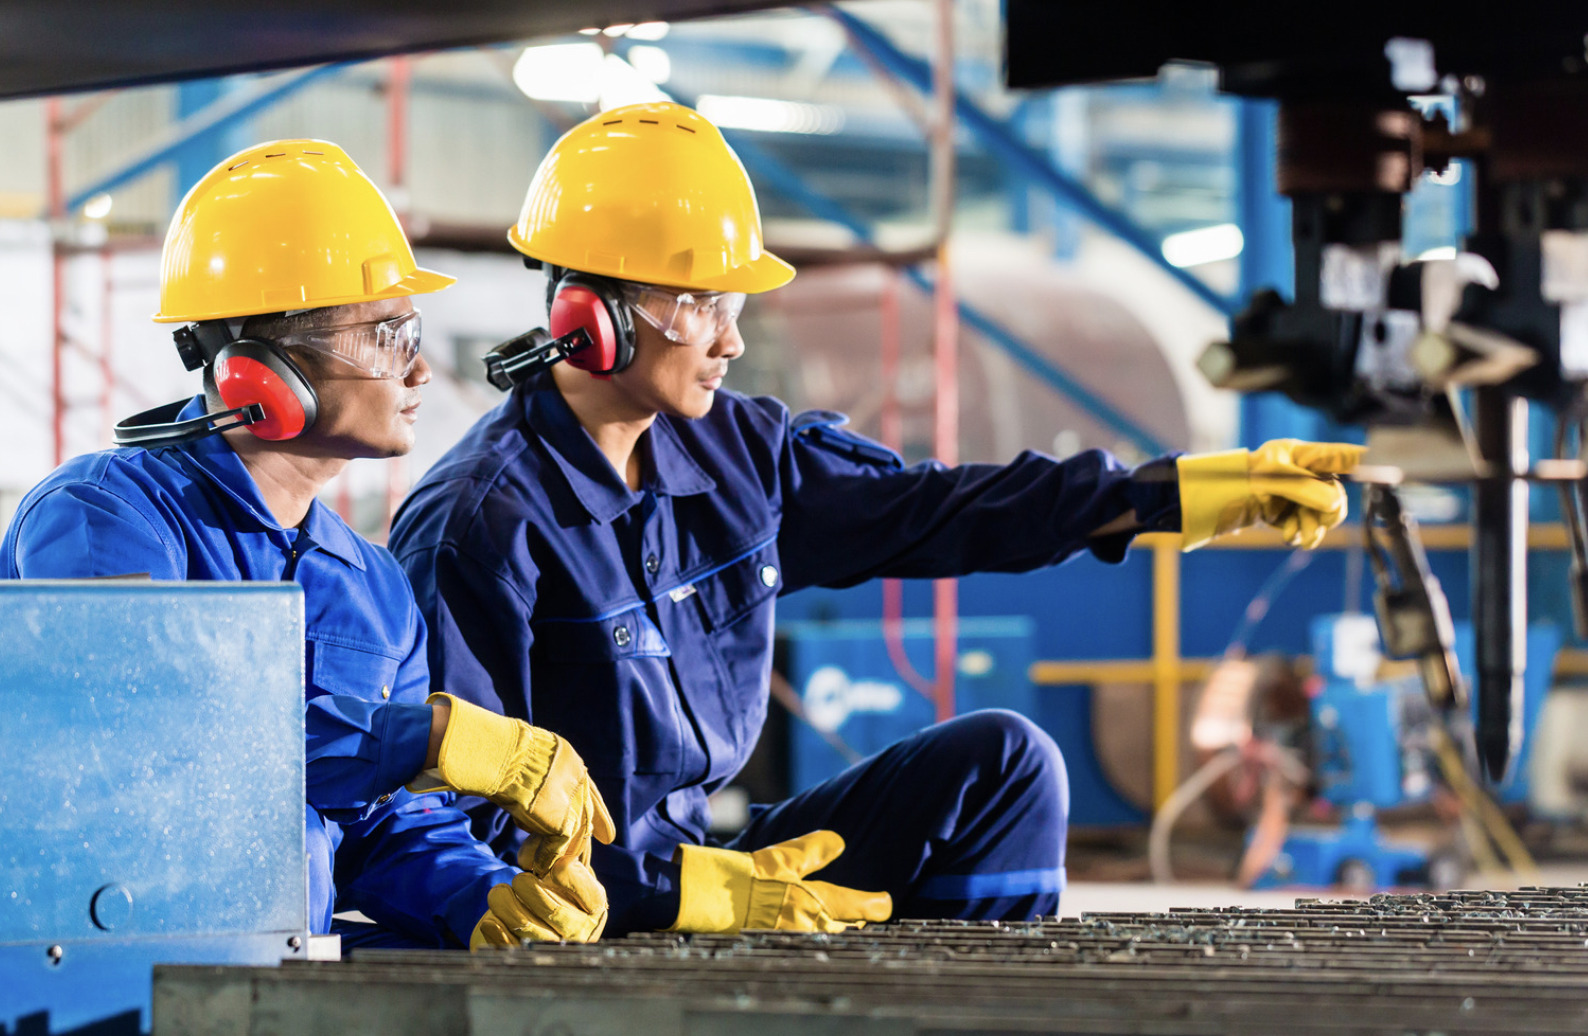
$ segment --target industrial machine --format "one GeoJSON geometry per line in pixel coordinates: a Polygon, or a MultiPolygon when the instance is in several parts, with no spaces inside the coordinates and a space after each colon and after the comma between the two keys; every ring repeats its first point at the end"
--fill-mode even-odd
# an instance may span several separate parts
{"type": "Polygon", "coordinates": [[[303,600],[296,584],[183,584],[117,581],[0,581],[0,658],[4,658],[0,749],[9,773],[0,794],[0,1032],[14,1036],[82,1032],[114,1036],[148,1031],[152,965],[161,962],[267,964],[310,955],[304,816],[303,654],[303,600]]]}
{"type": "MultiPolygon", "coordinates": [[[[923,688],[910,685],[911,661],[929,659],[935,635],[929,619],[902,620],[893,632],[877,621],[845,619],[830,621],[796,620],[779,623],[779,667],[797,699],[790,703],[799,721],[788,726],[785,786],[756,791],[771,798],[801,791],[935,721],[934,705],[923,688]]],[[[1055,739],[1065,758],[1071,797],[1070,823],[1076,826],[1140,824],[1143,814],[1116,791],[1104,772],[1093,742],[1090,695],[1087,688],[1038,689],[1030,681],[1035,621],[1029,616],[963,617],[958,625],[955,712],[1002,707],[1026,715],[1055,739]]]]}
{"type": "MultiPolygon", "coordinates": [[[[1190,59],[1218,65],[1222,90],[1245,97],[1278,99],[1276,185],[1291,207],[1295,285],[1271,284],[1234,321],[1230,338],[1205,353],[1200,366],[1215,384],[1248,392],[1278,392],[1340,420],[1369,424],[1375,461],[1400,467],[1381,478],[1468,483],[1472,491],[1476,746],[1483,770],[1493,782],[1503,781],[1521,743],[1525,652],[1528,481],[1580,484],[1586,472],[1578,457],[1528,460],[1528,400],[1560,411],[1562,453],[1575,437],[1588,370],[1588,57],[1581,9],[1530,1],[1474,11],[1385,7],[1347,18],[1324,4],[1296,11],[1285,33],[1259,31],[1266,12],[1254,5],[1182,8],[1136,0],[1098,12],[1036,0],[1011,0],[1006,11],[1010,85],[1029,86],[1154,74],[1167,59],[1190,59]],[[1455,256],[1405,256],[1401,245],[1403,197],[1427,171],[1471,177],[1472,230],[1455,256]],[[1417,103],[1433,93],[1454,100],[1455,120],[1417,103]]],[[[1580,563],[1571,581],[1576,609],[1584,612],[1588,580],[1580,563]]],[[[1572,524],[1580,559],[1587,558],[1581,521],[1572,524]]]]}

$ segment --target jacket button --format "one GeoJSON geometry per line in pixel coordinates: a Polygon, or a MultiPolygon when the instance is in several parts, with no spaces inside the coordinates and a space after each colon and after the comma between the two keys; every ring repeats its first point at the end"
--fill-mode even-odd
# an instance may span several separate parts
{"type": "Polygon", "coordinates": [[[389,685],[382,685],[380,692],[382,699],[390,699],[390,689],[389,685]]]}
{"type": "Polygon", "coordinates": [[[383,794],[375,800],[376,805],[384,805],[390,802],[392,798],[392,794],[383,794]]]}
{"type": "Polygon", "coordinates": [[[766,565],[759,570],[759,577],[761,581],[765,586],[770,587],[775,586],[778,578],[778,571],[774,566],[766,565]]]}
{"type": "Polygon", "coordinates": [[[655,553],[651,553],[646,558],[644,564],[647,572],[653,575],[658,572],[660,566],[658,557],[655,553]]]}
{"type": "Polygon", "coordinates": [[[613,637],[616,644],[620,647],[625,647],[631,642],[631,634],[629,629],[625,626],[619,626],[613,629],[613,637]]]}

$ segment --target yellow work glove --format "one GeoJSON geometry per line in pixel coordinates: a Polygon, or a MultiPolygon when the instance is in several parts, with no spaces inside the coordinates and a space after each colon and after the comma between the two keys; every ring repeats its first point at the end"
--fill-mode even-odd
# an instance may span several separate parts
{"type": "Polygon", "coordinates": [[[772,929],[831,932],[888,920],[892,912],[891,896],[884,892],[865,892],[820,881],[805,880],[806,875],[821,870],[844,851],[844,840],[834,831],[820,830],[750,853],[681,844],[680,912],[670,931],[730,933],[745,929],[772,929]]]}
{"type": "Polygon", "coordinates": [[[560,857],[576,857],[588,864],[591,837],[608,844],[615,838],[615,826],[577,751],[564,739],[551,732],[499,714],[446,694],[433,694],[427,701],[448,700],[451,712],[434,769],[424,771],[406,786],[415,793],[445,789],[485,798],[504,808],[531,836],[520,853],[520,866],[544,878],[560,857]]]}
{"type": "Polygon", "coordinates": [[[1351,444],[1306,442],[1292,439],[1271,440],[1254,451],[1240,450],[1181,456],[1177,462],[1182,522],[1182,548],[1188,551],[1215,538],[1262,521],[1277,528],[1287,544],[1313,549],[1320,544],[1328,530],[1345,520],[1347,505],[1346,492],[1336,476],[1352,471],[1360,462],[1366,447],[1351,444]]]}
{"type": "Polygon", "coordinates": [[[605,891],[586,863],[576,857],[563,857],[554,864],[549,875],[543,879],[525,871],[516,875],[511,882],[494,886],[488,894],[489,909],[477,924],[470,939],[470,951],[521,946],[526,941],[555,941],[592,942],[600,937],[608,917],[608,903],[605,891]]]}

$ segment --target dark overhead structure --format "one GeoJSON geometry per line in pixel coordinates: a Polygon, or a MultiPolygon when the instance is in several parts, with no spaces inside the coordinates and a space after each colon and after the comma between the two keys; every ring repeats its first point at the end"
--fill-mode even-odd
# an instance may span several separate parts
{"type": "Polygon", "coordinates": [[[9,0],[0,6],[0,97],[17,97],[142,84],[502,42],[614,24],[695,18],[774,7],[763,0],[455,0],[446,4],[408,0],[150,0],[83,0],[66,5],[50,0],[9,0]]]}
{"type": "Polygon", "coordinates": [[[1108,7],[1009,0],[1006,53],[1010,85],[1033,86],[1153,75],[1169,59],[1212,63],[1228,93],[1278,99],[1277,189],[1292,202],[1295,290],[1260,290],[1233,322],[1231,341],[1212,346],[1199,365],[1215,385],[1247,391],[1275,391],[1348,422],[1444,429],[1464,443],[1471,464],[1440,479],[1473,484],[1473,614],[1477,631],[1477,751],[1492,779],[1501,779],[1519,744],[1526,615],[1527,479],[1559,484],[1573,541],[1572,592],[1580,630],[1588,633],[1588,495],[1582,461],[1588,442],[1588,9],[1533,0],[1458,8],[1391,6],[1344,10],[1324,4],[1287,9],[1282,30],[1265,4],[1175,5],[1129,0],[1108,7]],[[1403,199],[1425,172],[1444,173],[1471,174],[1474,218],[1459,255],[1407,257],[1402,246],[1403,199]],[[1528,399],[1557,410],[1556,465],[1532,465],[1527,455],[1528,399]],[[1453,99],[1455,118],[1413,100],[1430,93],[1453,99]]]}

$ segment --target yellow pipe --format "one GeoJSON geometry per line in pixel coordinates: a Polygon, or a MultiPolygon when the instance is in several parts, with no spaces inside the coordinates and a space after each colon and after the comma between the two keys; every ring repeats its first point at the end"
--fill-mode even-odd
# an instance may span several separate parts
{"type": "MultiPolygon", "coordinates": [[[[1261,525],[1215,540],[1199,550],[1293,550],[1281,540],[1277,531],[1261,525]]],[[[1419,530],[1425,549],[1437,551],[1469,549],[1472,541],[1472,527],[1466,523],[1445,525],[1421,525],[1419,530]]],[[[1529,525],[1528,547],[1537,550],[1569,550],[1565,526],[1559,522],[1529,525]]],[[[1347,524],[1333,529],[1328,533],[1319,549],[1328,550],[1348,549],[1362,544],[1362,530],[1359,524],[1347,524]]],[[[1156,547],[1160,542],[1179,544],[1179,533],[1146,533],[1136,538],[1139,545],[1156,547]]]]}
{"type": "Polygon", "coordinates": [[[1153,718],[1153,802],[1155,811],[1163,806],[1179,782],[1180,689],[1182,677],[1179,654],[1180,596],[1180,554],[1178,537],[1153,541],[1153,655],[1152,662],[1154,693],[1153,718]]]}

